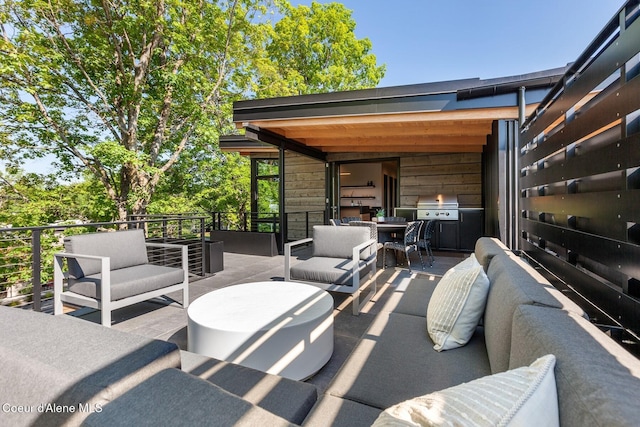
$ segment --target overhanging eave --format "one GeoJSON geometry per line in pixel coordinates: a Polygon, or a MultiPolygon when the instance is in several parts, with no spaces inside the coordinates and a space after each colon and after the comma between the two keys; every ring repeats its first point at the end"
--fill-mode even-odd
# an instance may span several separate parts
{"type": "Polygon", "coordinates": [[[245,126],[245,137],[250,140],[266,143],[284,150],[290,151],[325,162],[326,160],[326,154],[320,150],[312,148],[293,140],[284,137],[276,133],[251,125],[245,126]]]}

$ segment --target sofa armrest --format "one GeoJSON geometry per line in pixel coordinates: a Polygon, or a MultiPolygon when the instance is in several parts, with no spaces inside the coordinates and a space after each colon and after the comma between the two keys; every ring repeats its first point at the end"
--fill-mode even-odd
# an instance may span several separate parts
{"type": "Polygon", "coordinates": [[[91,255],[68,253],[56,253],[54,256],[54,297],[54,314],[58,315],[62,313],[63,309],[62,304],[62,300],[58,297],[63,291],[63,281],[64,275],[62,269],[62,263],[65,258],[84,259],[90,259],[102,262],[100,270],[101,276],[101,285],[100,287],[101,301],[111,302],[110,257],[91,255]]]}
{"type": "Polygon", "coordinates": [[[289,282],[290,278],[290,266],[291,248],[297,246],[307,243],[312,242],[314,238],[306,238],[302,239],[292,242],[286,243],[284,246],[285,257],[284,274],[284,280],[289,282]]]}

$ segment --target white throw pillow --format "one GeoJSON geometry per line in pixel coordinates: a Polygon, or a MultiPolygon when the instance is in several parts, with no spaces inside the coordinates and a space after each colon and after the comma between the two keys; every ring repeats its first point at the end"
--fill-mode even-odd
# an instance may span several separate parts
{"type": "Polygon", "coordinates": [[[554,373],[555,355],[545,355],[528,366],[484,377],[473,381],[406,401],[393,406],[382,412],[373,424],[374,427],[395,426],[497,426],[526,427],[559,426],[559,417],[556,385],[554,373]]]}
{"type": "Polygon", "coordinates": [[[435,288],[427,308],[427,328],[429,335],[434,343],[434,350],[441,351],[456,348],[463,346],[470,340],[484,311],[488,295],[490,282],[483,268],[472,253],[471,256],[447,271],[435,288]]]}

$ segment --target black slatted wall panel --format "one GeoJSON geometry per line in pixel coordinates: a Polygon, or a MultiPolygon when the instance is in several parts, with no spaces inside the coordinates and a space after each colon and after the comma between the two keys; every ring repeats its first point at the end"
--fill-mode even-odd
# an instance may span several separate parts
{"type": "Polygon", "coordinates": [[[522,249],[606,313],[607,320],[640,334],[640,25],[638,0],[627,3],[576,62],[529,119],[524,123],[520,139],[520,209],[522,213],[520,228],[522,249]]]}

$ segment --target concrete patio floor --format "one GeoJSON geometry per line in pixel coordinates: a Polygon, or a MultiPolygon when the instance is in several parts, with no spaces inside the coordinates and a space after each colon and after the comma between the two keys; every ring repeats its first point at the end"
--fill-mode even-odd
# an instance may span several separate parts
{"type": "MultiPolygon", "coordinates": [[[[378,292],[364,308],[359,316],[352,316],[351,298],[345,294],[331,293],[334,300],[334,352],[328,363],[315,375],[306,381],[317,386],[320,393],[324,392],[330,382],[364,333],[375,316],[381,309],[393,289],[400,283],[410,280],[433,280],[446,272],[449,268],[462,260],[467,255],[459,253],[444,252],[435,254],[436,259],[433,266],[421,271],[417,254],[412,254],[412,265],[419,267],[410,274],[407,267],[379,268],[377,272],[377,282],[378,292]]],[[[176,301],[152,300],[117,310],[112,313],[112,328],[152,338],[173,342],[183,350],[187,350],[187,313],[179,302],[182,298],[181,291],[168,295],[176,301]]],[[[267,257],[229,253],[224,253],[224,270],[206,278],[192,278],[190,285],[190,302],[211,291],[236,284],[261,281],[282,281],[284,273],[284,256],[267,257]]],[[[81,309],[71,314],[99,324],[100,320],[99,312],[85,309],[81,309]]]]}

